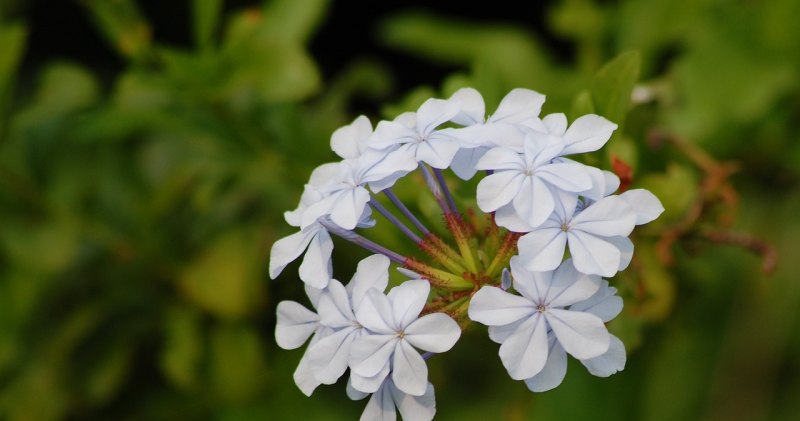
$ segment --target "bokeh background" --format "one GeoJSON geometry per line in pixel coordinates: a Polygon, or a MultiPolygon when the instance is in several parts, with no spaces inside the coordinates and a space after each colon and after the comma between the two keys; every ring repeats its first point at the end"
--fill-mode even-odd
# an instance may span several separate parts
{"type": "MultiPolygon", "coordinates": [[[[290,377],[303,350],[283,351],[274,342],[275,305],[282,299],[306,302],[294,263],[274,282],[266,276],[269,247],[293,230],[282,221],[282,212],[295,206],[311,168],[335,158],[328,148],[330,132],[362,113],[377,121],[417,107],[428,96],[446,97],[461,86],[474,86],[484,94],[490,111],[512,87],[533,88],[549,96],[544,112],[599,113],[622,125],[604,151],[584,160],[631,177],[632,186],[653,189],[668,209],[658,221],[637,231],[635,264],[612,281],[626,299],[626,310],[608,327],[625,341],[629,355],[627,370],[607,379],[594,378],[572,360],[565,382],[555,391],[535,395],[507,376],[483,328],[473,327],[450,353],[429,361],[441,420],[542,420],[603,419],[636,420],[796,420],[800,415],[800,141],[800,2],[793,0],[561,0],[516,6],[511,2],[437,2],[289,0],[175,0],[1,0],[0,5],[0,420],[354,420],[365,404],[346,399],[343,384],[319,388],[311,399],[301,395],[290,377]]],[[[346,281],[363,252],[338,242],[334,255],[336,277],[346,281]]],[[[411,184],[399,193],[430,220],[437,220],[430,202],[411,184]]],[[[399,250],[414,253],[392,230],[378,228],[369,234],[399,250]]]]}

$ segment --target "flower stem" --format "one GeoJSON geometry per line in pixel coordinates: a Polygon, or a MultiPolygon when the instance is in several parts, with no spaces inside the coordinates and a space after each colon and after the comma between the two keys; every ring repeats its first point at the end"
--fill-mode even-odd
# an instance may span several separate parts
{"type": "Polygon", "coordinates": [[[443,191],[451,212],[457,213],[457,208],[453,197],[446,183],[443,173],[441,169],[434,168],[433,171],[440,186],[442,191],[443,191]]]}
{"type": "Polygon", "coordinates": [[[390,189],[387,189],[382,191],[386,196],[395,206],[423,235],[423,236],[427,236],[430,232],[421,222],[390,189]]]}
{"type": "Polygon", "coordinates": [[[372,241],[367,239],[352,231],[343,229],[335,224],[331,221],[321,217],[319,221],[328,231],[369,251],[384,255],[396,263],[403,265],[408,258],[390,250],[372,241]]]}
{"type": "Polygon", "coordinates": [[[507,264],[511,257],[515,253],[517,246],[517,242],[521,235],[521,233],[507,232],[502,243],[495,254],[495,257],[487,269],[485,274],[490,278],[494,278],[507,264]]]}
{"type": "Polygon", "coordinates": [[[417,273],[429,281],[432,286],[440,289],[455,290],[469,290],[473,288],[474,284],[460,276],[432,267],[413,258],[407,258],[404,263],[404,267],[417,273]]]}
{"type": "Polygon", "coordinates": [[[445,199],[440,186],[435,177],[431,172],[427,165],[420,163],[419,167],[421,171],[427,186],[435,198],[437,202],[442,210],[442,212],[446,214],[450,212],[449,205],[445,199]]]}
{"type": "Polygon", "coordinates": [[[402,232],[413,241],[417,244],[420,244],[423,240],[413,232],[404,224],[387,209],[376,200],[374,198],[370,198],[369,205],[374,209],[382,215],[388,220],[392,223],[402,232]]]}
{"type": "Polygon", "coordinates": [[[455,213],[445,213],[444,217],[447,225],[453,235],[464,263],[469,272],[478,273],[478,266],[475,257],[472,252],[472,249],[469,243],[469,229],[464,222],[460,215],[455,213]]]}

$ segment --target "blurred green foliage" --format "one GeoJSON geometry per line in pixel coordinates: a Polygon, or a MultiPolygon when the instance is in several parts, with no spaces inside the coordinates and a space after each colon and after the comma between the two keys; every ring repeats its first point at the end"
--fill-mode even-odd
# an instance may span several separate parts
{"type": "MultiPolygon", "coordinates": [[[[12,420],[113,419],[354,419],[364,403],[347,401],[341,386],[322,388],[309,400],[292,385],[291,374],[302,351],[279,351],[272,340],[275,304],[284,298],[304,301],[294,265],[277,281],[268,283],[265,268],[270,244],[291,231],[281,220],[282,211],[293,208],[312,167],[333,158],[327,144],[331,131],[355,117],[349,113],[356,94],[377,109],[390,92],[393,74],[379,63],[357,60],[326,80],[307,48],[332,2],[321,0],[276,0],[224,15],[222,0],[189,1],[194,49],[161,44],[134,0],[85,0],[81,3],[100,35],[127,63],[111,80],[81,64],[52,60],[33,77],[17,74],[30,28],[0,9],[0,418],[12,420]]],[[[572,364],[562,387],[536,396],[506,377],[493,345],[477,327],[445,357],[431,359],[431,378],[436,386],[440,419],[763,419],[792,420],[800,413],[800,289],[796,281],[800,202],[800,25],[800,1],[661,0],[604,2],[565,0],[548,6],[547,31],[570,45],[569,53],[560,52],[530,29],[503,23],[470,22],[424,12],[404,12],[373,24],[382,43],[398,52],[459,69],[436,86],[420,86],[383,105],[379,119],[413,109],[431,95],[445,96],[466,85],[482,91],[490,111],[511,88],[528,87],[549,95],[544,112],[599,113],[621,125],[603,155],[583,158],[608,169],[620,162],[632,168],[632,185],[653,189],[667,209],[661,219],[636,235],[637,257],[632,268],[612,281],[626,297],[626,312],[609,327],[629,346],[629,368],[609,379],[596,379],[572,364]],[[768,255],[772,245],[782,260],[769,278],[745,248],[768,255]],[[739,172],[732,178],[720,160],[736,160],[739,172]]],[[[345,281],[361,252],[337,244],[335,273],[345,281]]],[[[399,193],[434,220],[434,204],[408,186],[399,193]]],[[[370,233],[389,246],[401,248],[391,230],[370,233]]]]}

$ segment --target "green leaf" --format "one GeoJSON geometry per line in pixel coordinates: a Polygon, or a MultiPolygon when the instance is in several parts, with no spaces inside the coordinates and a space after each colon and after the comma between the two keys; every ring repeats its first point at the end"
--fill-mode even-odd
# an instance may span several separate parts
{"type": "Polygon", "coordinates": [[[198,377],[204,352],[204,341],[201,323],[201,314],[195,310],[187,307],[174,307],[167,312],[164,326],[165,342],[164,346],[159,357],[159,361],[161,369],[170,381],[181,390],[188,391],[197,386],[198,377]]]}
{"type": "Polygon", "coordinates": [[[265,353],[265,348],[259,335],[252,327],[244,325],[223,324],[214,328],[211,332],[209,377],[213,390],[225,401],[240,402],[250,399],[256,395],[265,383],[267,372],[267,366],[264,359],[265,353]]]}
{"type": "Polygon", "coordinates": [[[263,12],[263,27],[271,36],[284,41],[299,44],[305,43],[314,32],[326,14],[330,0],[273,0],[266,2],[263,12]]]}
{"type": "Polygon", "coordinates": [[[592,99],[591,91],[585,90],[579,93],[573,100],[569,115],[570,121],[573,121],[579,117],[584,115],[597,113],[592,99]]]}
{"type": "Polygon", "coordinates": [[[641,57],[637,51],[628,51],[619,55],[602,67],[594,77],[591,87],[592,97],[597,113],[622,127],[630,102],[631,94],[639,76],[641,57]]]}
{"type": "Polygon", "coordinates": [[[177,281],[181,290],[188,299],[200,307],[222,318],[233,319],[241,318],[255,311],[263,303],[265,294],[262,279],[263,274],[259,269],[264,265],[257,253],[256,242],[252,235],[238,231],[227,233],[208,247],[203,253],[185,267],[177,281]]]}
{"type": "Polygon", "coordinates": [[[223,5],[223,0],[193,0],[193,5],[192,9],[193,15],[193,28],[196,45],[201,48],[206,48],[210,46],[215,32],[217,29],[223,5]]]}
{"type": "Polygon", "coordinates": [[[151,48],[151,38],[152,30],[141,14],[135,1],[131,0],[84,0],[79,2],[87,8],[95,25],[109,44],[113,48],[121,55],[130,59],[143,59],[151,48]]]}
{"type": "Polygon", "coordinates": [[[27,37],[27,28],[21,24],[12,24],[10,25],[0,25],[0,43],[3,47],[3,52],[0,56],[0,134],[3,133],[5,118],[5,114],[7,107],[6,103],[9,99],[18,66],[22,58],[26,43],[27,37]]]}

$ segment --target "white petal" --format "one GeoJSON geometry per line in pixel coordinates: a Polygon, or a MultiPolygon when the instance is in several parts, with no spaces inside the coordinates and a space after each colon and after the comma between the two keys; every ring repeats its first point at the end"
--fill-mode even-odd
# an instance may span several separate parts
{"type": "Polygon", "coordinates": [[[501,171],[488,176],[482,179],[478,185],[477,190],[477,202],[482,211],[487,212],[491,212],[512,201],[519,191],[525,177],[522,173],[515,171],[501,171]]]}
{"type": "Polygon", "coordinates": [[[554,209],[554,200],[551,192],[544,182],[537,177],[533,177],[527,176],[524,180],[518,192],[513,201],[513,206],[517,213],[526,223],[532,227],[536,227],[542,224],[552,213],[554,209]]]}
{"type": "Polygon", "coordinates": [[[390,302],[394,321],[395,322],[394,329],[401,330],[405,328],[418,317],[426,302],[430,291],[430,285],[427,280],[420,279],[407,281],[391,289],[387,296],[390,302]]]}
{"type": "Polygon", "coordinates": [[[390,388],[394,402],[398,409],[403,420],[412,421],[431,421],[436,413],[436,408],[434,392],[434,388],[432,384],[428,383],[424,394],[420,396],[414,396],[404,393],[396,387],[392,382],[387,385],[390,388]]]}
{"type": "Polygon", "coordinates": [[[565,114],[561,113],[554,113],[546,116],[541,120],[547,129],[548,133],[554,135],[559,136],[563,136],[567,128],[568,124],[567,119],[565,114]]]}
{"type": "Polygon", "coordinates": [[[460,110],[459,114],[452,118],[452,121],[463,126],[468,126],[484,122],[485,118],[485,106],[484,101],[480,93],[473,88],[468,87],[457,90],[448,100],[458,104],[460,110]]]}
{"type": "Polygon", "coordinates": [[[331,255],[333,247],[333,242],[326,230],[321,229],[309,244],[308,248],[299,269],[299,276],[304,283],[315,288],[321,289],[326,287],[332,275],[332,268],[331,255]]]}
{"type": "Polygon", "coordinates": [[[331,210],[330,217],[335,224],[347,230],[351,230],[355,228],[363,212],[366,205],[369,201],[370,197],[369,192],[363,187],[359,186],[342,193],[331,210]]]}
{"type": "Polygon", "coordinates": [[[478,147],[474,148],[463,148],[458,151],[451,162],[450,168],[457,176],[463,180],[469,180],[474,176],[477,170],[476,166],[478,162],[489,149],[485,147],[478,147]]]}
{"type": "Polygon", "coordinates": [[[355,388],[352,383],[353,379],[351,375],[348,379],[346,386],[346,394],[350,400],[361,400],[370,394],[369,393],[363,392],[355,388]]]}
{"type": "Polygon", "coordinates": [[[598,201],[589,206],[576,216],[570,225],[572,229],[579,230],[592,234],[605,237],[618,236],[625,236],[629,235],[635,226],[636,216],[632,209],[626,202],[618,196],[609,196],[598,201]]]}
{"type": "Polygon", "coordinates": [[[500,344],[506,341],[508,337],[512,335],[523,322],[529,319],[525,318],[512,323],[506,325],[496,326],[489,326],[487,330],[490,338],[493,342],[500,344]]]}
{"type": "Polygon", "coordinates": [[[562,383],[567,370],[567,354],[557,341],[551,339],[551,344],[547,360],[542,370],[537,374],[531,378],[524,380],[528,389],[534,392],[543,392],[553,389],[562,383]]]}
{"type": "Polygon", "coordinates": [[[388,298],[379,291],[375,289],[369,289],[364,296],[355,310],[356,320],[363,326],[375,333],[388,334],[396,334],[397,332],[392,311],[392,305],[388,298]]]}
{"type": "Polygon", "coordinates": [[[374,132],[367,143],[370,148],[380,150],[405,143],[418,142],[419,136],[414,129],[400,123],[393,121],[382,121],[377,124],[374,132]]]}
{"type": "Polygon", "coordinates": [[[633,189],[620,194],[620,197],[630,205],[636,215],[636,225],[641,225],[653,221],[665,210],[658,198],[649,191],[644,189],[633,189]]]}
{"type": "Polygon", "coordinates": [[[630,263],[632,259],[634,250],[634,245],[632,241],[627,237],[616,236],[614,237],[604,237],[603,239],[614,245],[620,252],[620,261],[618,271],[622,271],[626,269],[630,263]]]}
{"type": "Polygon", "coordinates": [[[269,266],[269,274],[271,279],[275,279],[283,270],[287,265],[299,257],[308,246],[316,232],[309,230],[307,231],[300,231],[276,241],[271,248],[269,266]]]}
{"type": "Polygon", "coordinates": [[[355,325],[355,316],[351,307],[349,295],[344,287],[339,281],[332,279],[324,293],[320,297],[317,309],[320,319],[320,323],[328,327],[336,329],[355,325]]]}
{"type": "Polygon", "coordinates": [[[427,387],[428,370],[425,362],[421,355],[406,341],[400,340],[397,345],[394,354],[392,369],[392,380],[398,389],[408,394],[416,396],[420,396],[424,394],[427,387]]]}
{"type": "Polygon", "coordinates": [[[332,133],[330,144],[333,151],[342,158],[357,158],[361,153],[361,148],[359,144],[364,141],[372,134],[372,126],[369,120],[366,116],[362,115],[358,117],[349,125],[341,127],[332,133]]]}
{"type": "Polygon", "coordinates": [[[418,144],[416,154],[416,159],[421,162],[424,162],[434,168],[441,169],[448,168],[460,147],[453,138],[446,136],[438,136],[441,132],[434,132],[428,139],[418,144]]]}
{"type": "Polygon", "coordinates": [[[516,291],[528,300],[536,305],[543,303],[547,295],[550,285],[553,272],[548,271],[544,272],[531,272],[525,268],[526,259],[519,255],[512,257],[509,261],[513,278],[513,285],[516,291]]]}
{"type": "Polygon", "coordinates": [[[281,301],[277,307],[277,321],[275,331],[275,338],[278,345],[284,349],[295,349],[303,345],[313,333],[317,330],[319,317],[317,315],[298,303],[293,301],[281,301]]]}
{"type": "Polygon", "coordinates": [[[591,275],[600,275],[605,277],[609,277],[615,275],[620,265],[621,255],[620,251],[612,244],[602,239],[580,231],[570,231],[567,235],[570,253],[575,267],[579,272],[591,275]]]}
{"type": "Polygon", "coordinates": [[[564,139],[567,144],[563,152],[563,155],[596,151],[606,143],[617,126],[617,125],[598,115],[591,114],[580,117],[574,121],[564,134],[564,139]]]}
{"type": "Polygon", "coordinates": [[[395,346],[399,339],[394,335],[363,335],[352,343],[349,364],[352,371],[364,377],[372,377],[379,373],[390,359],[392,354],[395,350],[395,346]]]}
{"type": "Polygon", "coordinates": [[[513,202],[512,203],[499,207],[495,212],[495,223],[499,226],[514,232],[525,233],[532,231],[535,227],[532,227],[519,216],[514,208],[513,202]]]}
{"type": "Polygon", "coordinates": [[[523,159],[520,154],[511,149],[503,147],[494,147],[496,148],[489,149],[477,163],[475,168],[482,170],[490,170],[494,171],[505,170],[510,170],[518,172],[524,172],[526,167],[523,159]]]}
{"type": "Polygon", "coordinates": [[[533,271],[546,271],[556,269],[563,260],[564,252],[567,241],[567,234],[559,228],[551,227],[546,228],[540,228],[521,237],[518,241],[518,245],[520,256],[524,258],[526,269],[533,271]]]}
{"type": "Polygon", "coordinates": [[[394,401],[390,391],[385,382],[383,383],[377,391],[372,395],[365,408],[360,418],[360,421],[396,421],[396,411],[394,401]]]}
{"type": "Polygon", "coordinates": [[[384,151],[369,150],[364,153],[360,159],[359,166],[359,176],[362,183],[368,183],[373,190],[377,191],[374,186],[379,184],[384,185],[391,180],[391,184],[398,178],[417,168],[418,164],[414,153],[406,147],[402,147],[394,149],[388,149],[384,151]]]}
{"type": "Polygon", "coordinates": [[[610,334],[610,345],[607,352],[595,358],[579,360],[588,370],[592,374],[599,377],[607,377],[615,373],[624,369],[626,361],[626,353],[624,345],[616,336],[610,334]]]}
{"type": "Polygon", "coordinates": [[[352,343],[358,336],[356,327],[350,327],[335,332],[321,339],[307,349],[305,357],[316,368],[314,374],[317,380],[324,384],[332,384],[336,382],[346,370],[348,366],[351,347],[352,343]]]}
{"type": "Polygon", "coordinates": [[[579,192],[587,190],[592,187],[592,178],[582,164],[562,163],[553,163],[536,168],[535,175],[539,178],[562,190],[569,192],[579,192]]]}
{"type": "Polygon", "coordinates": [[[548,351],[547,328],[544,318],[538,313],[521,324],[515,332],[501,345],[499,353],[502,362],[512,379],[521,380],[532,377],[541,371],[547,359],[548,351]]]}
{"type": "Polygon", "coordinates": [[[470,302],[468,310],[468,315],[471,320],[490,326],[498,326],[505,325],[530,316],[535,312],[535,307],[532,302],[522,297],[506,292],[499,288],[490,286],[484,286],[478,292],[474,294],[470,302]]]}
{"type": "Polygon", "coordinates": [[[300,361],[296,369],[293,374],[293,378],[296,384],[303,394],[310,397],[313,392],[321,383],[315,376],[316,368],[310,364],[308,359],[304,356],[300,361]]]}
{"type": "Polygon", "coordinates": [[[417,120],[416,124],[417,132],[424,137],[431,133],[440,125],[454,118],[460,111],[458,103],[446,100],[431,98],[424,102],[417,111],[417,120]]]}
{"type": "Polygon", "coordinates": [[[405,340],[415,347],[424,351],[439,353],[445,352],[452,348],[459,338],[461,333],[458,323],[444,313],[430,313],[412,322],[405,330],[405,340]]]}
{"type": "Polygon", "coordinates": [[[383,292],[388,284],[388,271],[390,264],[390,260],[384,255],[376,254],[359,261],[356,272],[347,286],[353,306],[357,307],[360,302],[363,298],[367,290],[374,289],[383,292]]]}
{"type": "Polygon", "coordinates": [[[601,284],[601,280],[599,276],[583,274],[576,270],[570,258],[562,263],[553,275],[550,289],[546,300],[549,306],[558,307],[564,307],[587,299],[593,296],[600,288],[601,284]]]}
{"type": "Polygon", "coordinates": [[[620,297],[615,295],[617,288],[610,287],[607,281],[603,280],[600,288],[593,296],[586,300],[575,304],[570,307],[570,310],[576,311],[587,312],[596,315],[605,323],[615,318],[621,311],[623,307],[623,301],[620,297]]]}
{"type": "Polygon", "coordinates": [[[358,374],[351,370],[350,373],[350,381],[354,389],[360,392],[367,393],[373,393],[377,392],[389,375],[391,365],[390,360],[387,360],[383,368],[376,375],[368,377],[358,375],[358,374]]]}
{"type": "Polygon", "coordinates": [[[563,348],[576,358],[581,359],[593,358],[603,354],[609,349],[610,335],[601,319],[592,314],[588,313],[558,309],[550,309],[544,313],[548,323],[563,348]]]}
{"type": "Polygon", "coordinates": [[[489,119],[490,122],[519,123],[530,119],[537,118],[545,101],[545,96],[532,90],[520,88],[516,88],[509,92],[502,100],[494,114],[489,119]]]}
{"type": "Polygon", "coordinates": [[[313,170],[309,178],[308,185],[315,187],[320,187],[329,184],[334,180],[337,179],[342,170],[343,162],[332,162],[320,165],[313,170]]]}

